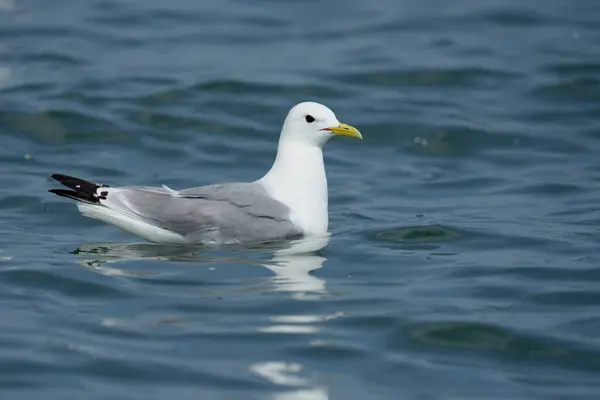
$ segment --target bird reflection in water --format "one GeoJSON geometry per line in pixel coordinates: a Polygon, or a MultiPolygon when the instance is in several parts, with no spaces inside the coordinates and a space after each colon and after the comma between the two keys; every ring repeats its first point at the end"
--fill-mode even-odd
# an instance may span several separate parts
{"type": "MultiPolygon", "coordinates": [[[[329,243],[330,235],[321,238],[303,239],[280,244],[242,249],[251,252],[267,252],[273,255],[267,259],[258,259],[248,256],[234,255],[238,249],[232,248],[234,254],[220,255],[208,255],[211,251],[200,247],[113,243],[83,245],[74,252],[80,257],[82,265],[106,276],[143,278],[170,273],[164,269],[147,271],[141,271],[136,268],[119,268],[115,265],[122,262],[150,260],[199,264],[214,268],[223,263],[241,263],[265,267],[275,275],[265,279],[271,286],[266,290],[288,293],[291,298],[301,301],[316,301],[328,295],[325,280],[314,275],[314,271],[322,268],[326,258],[318,253],[329,243]]],[[[296,362],[264,360],[252,363],[248,367],[249,372],[282,388],[271,397],[275,399],[328,399],[327,387],[306,376],[315,375],[296,362]]],[[[332,313],[328,315],[311,312],[310,314],[270,315],[265,325],[256,328],[258,332],[277,335],[296,334],[306,335],[311,346],[324,346],[328,344],[317,337],[321,330],[320,325],[325,321],[344,316],[343,312],[332,313]]],[[[248,288],[240,289],[238,284],[233,292],[247,292],[248,288]]],[[[261,285],[258,289],[265,291],[265,286],[261,285]]],[[[225,295],[221,287],[218,294],[225,295]]]]}
{"type": "MultiPolygon", "coordinates": [[[[324,280],[312,274],[316,270],[321,268],[326,259],[317,252],[322,249],[329,243],[330,235],[322,237],[297,240],[273,244],[242,248],[234,246],[222,247],[218,249],[212,249],[204,247],[162,245],[139,243],[97,243],[83,244],[73,252],[81,258],[80,264],[106,276],[124,276],[139,277],[150,276],[153,272],[145,272],[128,268],[119,268],[115,264],[132,261],[157,261],[180,262],[208,265],[211,269],[222,262],[237,262],[254,265],[261,265],[275,274],[266,280],[272,284],[272,290],[286,292],[290,292],[293,297],[299,300],[319,299],[326,294],[326,285],[324,280]],[[272,257],[266,260],[256,259],[249,256],[235,255],[236,251],[246,251],[250,254],[257,252],[265,252],[272,253],[272,257]],[[210,250],[231,250],[235,253],[221,256],[209,255],[210,250]]],[[[153,270],[156,275],[165,272],[153,270]]]]}

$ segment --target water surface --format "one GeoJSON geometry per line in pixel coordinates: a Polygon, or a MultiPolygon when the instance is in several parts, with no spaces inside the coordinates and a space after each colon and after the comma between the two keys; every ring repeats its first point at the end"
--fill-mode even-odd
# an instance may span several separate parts
{"type": "Polygon", "coordinates": [[[595,0],[534,2],[428,1],[212,1],[0,0],[0,317],[0,386],[3,398],[222,399],[596,399],[600,390],[599,152],[600,148],[600,7],[595,0]],[[330,193],[330,241],[320,252],[301,255],[280,254],[274,249],[185,249],[153,245],[101,223],[81,217],[72,203],[48,193],[51,173],[61,172],[109,184],[167,185],[178,188],[223,181],[258,179],[270,168],[283,117],[294,104],[308,99],[329,105],[341,120],[362,130],[364,141],[332,139],[325,151],[330,193]]]}

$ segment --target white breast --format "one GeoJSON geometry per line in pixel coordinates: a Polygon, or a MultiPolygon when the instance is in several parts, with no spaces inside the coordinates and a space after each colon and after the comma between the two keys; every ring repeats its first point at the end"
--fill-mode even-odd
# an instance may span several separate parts
{"type": "Polygon", "coordinates": [[[263,184],[269,195],[288,206],[291,210],[291,221],[308,236],[327,234],[328,226],[328,202],[327,181],[324,167],[322,151],[319,147],[293,143],[279,147],[276,159],[271,169],[259,182],[263,184]]]}

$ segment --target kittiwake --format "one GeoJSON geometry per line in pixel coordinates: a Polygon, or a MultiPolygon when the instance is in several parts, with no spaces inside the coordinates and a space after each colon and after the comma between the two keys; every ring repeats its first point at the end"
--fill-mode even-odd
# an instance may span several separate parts
{"type": "Polygon", "coordinates": [[[355,127],[339,122],[332,110],[321,104],[313,102],[302,102],[293,107],[285,118],[281,131],[275,160],[270,170],[260,179],[250,182],[226,182],[179,190],[175,190],[168,187],[128,186],[112,187],[61,174],[53,174],[52,178],[71,189],[50,189],[51,193],[77,200],[78,209],[84,216],[105,222],[151,242],[165,244],[198,244],[215,245],[282,240],[326,235],[328,231],[328,190],[322,148],[332,136],[341,135],[362,139],[362,135],[355,127]]]}

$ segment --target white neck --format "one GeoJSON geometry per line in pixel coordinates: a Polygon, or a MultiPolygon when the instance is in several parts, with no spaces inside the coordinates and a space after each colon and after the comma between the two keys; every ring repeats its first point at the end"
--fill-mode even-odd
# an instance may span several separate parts
{"type": "Polygon", "coordinates": [[[323,159],[322,149],[318,146],[292,141],[280,141],[275,161],[269,172],[259,180],[264,186],[270,195],[290,208],[292,212],[291,218],[295,225],[304,231],[305,235],[323,235],[327,233],[328,225],[328,199],[327,182],[323,159]]]}

